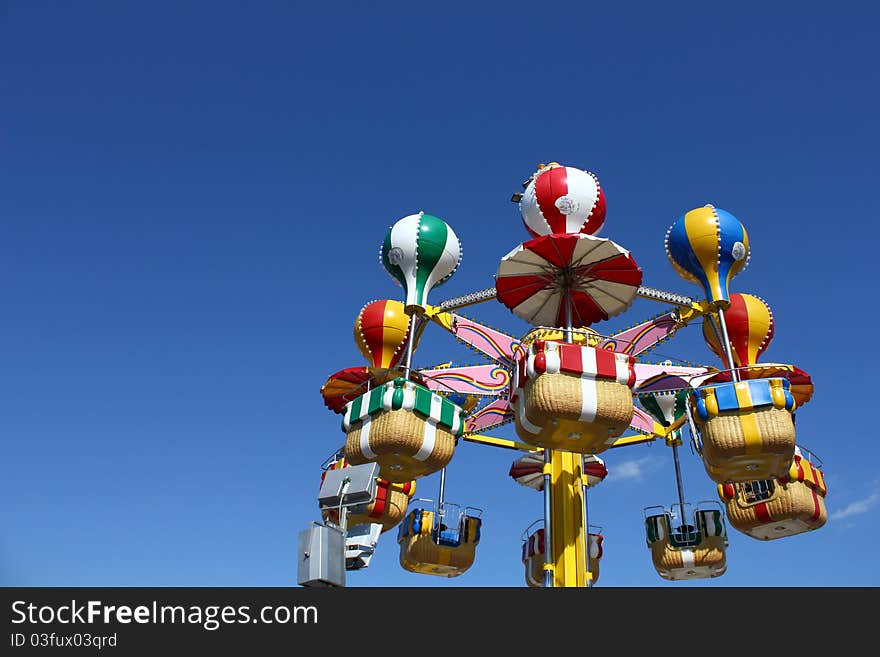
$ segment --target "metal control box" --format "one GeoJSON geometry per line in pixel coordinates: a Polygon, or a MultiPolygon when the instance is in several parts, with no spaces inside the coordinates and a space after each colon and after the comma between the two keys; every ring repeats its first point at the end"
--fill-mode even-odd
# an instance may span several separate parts
{"type": "Polygon", "coordinates": [[[298,558],[298,584],[305,587],[345,587],[345,536],[340,528],[329,525],[315,524],[299,533],[298,558]]]}
{"type": "Polygon", "coordinates": [[[320,509],[331,509],[343,506],[351,506],[370,502],[375,499],[377,486],[376,479],[380,468],[377,463],[372,462],[364,464],[333,470],[327,470],[324,475],[324,479],[318,495],[318,501],[320,509]]]}

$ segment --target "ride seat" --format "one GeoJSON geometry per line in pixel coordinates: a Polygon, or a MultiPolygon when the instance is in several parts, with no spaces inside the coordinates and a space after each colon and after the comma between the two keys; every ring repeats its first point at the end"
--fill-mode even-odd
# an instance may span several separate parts
{"type": "Polygon", "coordinates": [[[438,544],[450,547],[457,547],[461,544],[462,538],[462,533],[460,529],[449,529],[446,524],[441,523],[436,534],[438,544]]]}

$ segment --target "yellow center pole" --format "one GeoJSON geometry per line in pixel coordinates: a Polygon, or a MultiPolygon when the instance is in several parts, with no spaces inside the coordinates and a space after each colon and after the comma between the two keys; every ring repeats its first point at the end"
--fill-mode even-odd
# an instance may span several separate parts
{"type": "MultiPolygon", "coordinates": [[[[587,533],[584,523],[583,468],[583,455],[567,451],[551,450],[550,461],[550,511],[552,532],[548,542],[548,565],[553,565],[552,578],[554,587],[584,587],[588,585],[589,566],[586,547],[587,533]]],[[[569,276],[571,272],[565,271],[566,285],[564,300],[566,308],[566,323],[563,340],[568,343],[573,342],[571,296],[569,276]]]]}
{"type": "Polygon", "coordinates": [[[582,473],[583,456],[581,454],[552,449],[550,465],[552,530],[551,542],[554,587],[588,587],[588,574],[589,566],[586,547],[586,534],[584,524],[584,493],[582,473]]]}

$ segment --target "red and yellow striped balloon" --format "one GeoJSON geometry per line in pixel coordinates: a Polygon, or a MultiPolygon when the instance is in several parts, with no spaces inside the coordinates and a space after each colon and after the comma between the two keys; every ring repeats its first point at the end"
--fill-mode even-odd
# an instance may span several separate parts
{"type": "MultiPolygon", "coordinates": [[[[769,306],[760,298],[748,294],[732,293],[730,297],[730,307],[725,311],[724,317],[735,363],[729,367],[743,367],[757,363],[758,357],[766,350],[774,334],[774,320],[769,306]]],[[[703,336],[710,349],[724,361],[726,360],[720,341],[707,318],[703,323],[703,336]]]]}
{"type": "Polygon", "coordinates": [[[369,303],[362,308],[356,319],[354,327],[354,338],[359,350],[374,368],[395,368],[404,355],[410,318],[404,311],[404,304],[395,300],[377,300],[369,303]]]}

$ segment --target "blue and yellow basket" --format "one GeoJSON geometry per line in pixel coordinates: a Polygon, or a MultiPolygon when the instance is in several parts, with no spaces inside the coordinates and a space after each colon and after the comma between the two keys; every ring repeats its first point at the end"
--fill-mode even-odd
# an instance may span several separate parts
{"type": "Polygon", "coordinates": [[[398,530],[398,543],[400,547],[399,561],[403,568],[411,572],[446,577],[455,577],[461,575],[474,564],[476,547],[480,540],[481,518],[462,514],[457,527],[436,526],[434,512],[420,508],[415,508],[408,514],[398,530]]]}
{"type": "Polygon", "coordinates": [[[792,414],[796,407],[787,379],[782,378],[766,378],[724,383],[697,388],[691,395],[691,408],[694,421],[700,433],[704,466],[711,479],[717,483],[743,482],[782,477],[787,473],[794,456],[795,430],[792,414]]]}

